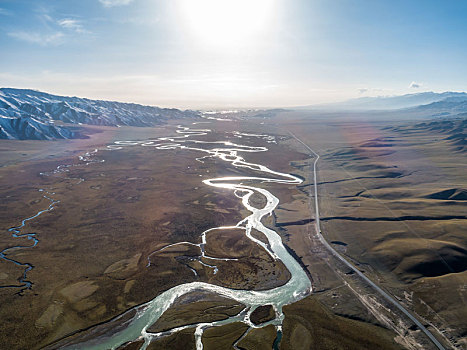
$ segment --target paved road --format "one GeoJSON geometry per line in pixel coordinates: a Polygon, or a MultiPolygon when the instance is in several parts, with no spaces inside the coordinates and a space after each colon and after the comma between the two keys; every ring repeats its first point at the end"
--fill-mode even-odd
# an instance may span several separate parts
{"type": "Polygon", "coordinates": [[[445,348],[422,323],[406,309],[393,297],[378,286],[348,261],[327,242],[321,232],[318,200],[317,171],[317,163],[320,157],[315,151],[296,136],[293,133],[289,132],[290,135],[310,151],[315,158],[313,165],[314,192],[315,194],[314,198],[315,206],[315,224],[319,239],[322,243],[331,253],[348,267],[351,269],[374,289],[385,299],[391,303],[417,325],[420,330],[433,342],[438,349],[445,350],[445,348]]]}

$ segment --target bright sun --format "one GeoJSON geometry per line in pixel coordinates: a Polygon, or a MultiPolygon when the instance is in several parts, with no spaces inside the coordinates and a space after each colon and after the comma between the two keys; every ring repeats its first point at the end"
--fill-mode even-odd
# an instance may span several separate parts
{"type": "Polygon", "coordinates": [[[207,45],[221,47],[235,47],[254,44],[271,24],[272,16],[276,0],[182,0],[180,3],[180,10],[182,14],[182,19],[188,30],[202,43],[207,45]]]}

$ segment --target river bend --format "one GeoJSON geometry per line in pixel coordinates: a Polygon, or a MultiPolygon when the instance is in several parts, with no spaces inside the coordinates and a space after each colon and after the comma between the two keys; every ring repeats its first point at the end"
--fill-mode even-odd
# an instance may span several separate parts
{"type": "MultiPolygon", "coordinates": [[[[254,183],[300,184],[303,180],[293,175],[272,170],[265,165],[248,162],[239,154],[257,152],[266,152],[268,148],[242,145],[227,141],[201,141],[193,138],[211,133],[210,129],[192,129],[188,127],[178,126],[177,136],[163,137],[142,141],[118,141],[107,147],[110,151],[132,146],[153,147],[159,150],[181,149],[203,154],[195,160],[202,162],[207,158],[217,158],[239,168],[252,169],[261,176],[231,176],[207,179],[202,182],[208,186],[230,190],[240,199],[243,205],[251,214],[233,226],[212,228],[202,233],[202,238],[209,230],[235,228],[244,230],[247,237],[264,248],[273,258],[281,261],[291,274],[290,280],[282,286],[263,291],[241,290],[227,288],[203,282],[194,282],[178,285],[164,292],[148,302],[131,309],[110,322],[126,318],[124,330],[102,335],[86,342],[65,347],[69,349],[115,349],[125,343],[143,339],[145,344],[140,349],[145,350],[152,340],[188,328],[195,328],[196,350],[203,349],[202,337],[204,329],[236,322],[242,322],[249,326],[249,330],[259,327],[250,321],[250,315],[259,306],[269,304],[273,305],[276,315],[275,319],[260,326],[271,324],[276,327],[280,340],[283,317],[282,307],[299,300],[310,294],[312,289],[310,280],[301,266],[289,253],[283,244],[280,236],[274,231],[264,226],[261,222],[262,218],[272,213],[279,203],[278,198],[264,188],[254,187],[254,183]],[[160,333],[152,333],[147,330],[174,302],[177,298],[194,291],[207,291],[232,299],[246,306],[239,314],[224,320],[213,322],[205,322],[179,327],[160,333]],[[255,193],[262,196],[267,200],[263,208],[257,208],[251,205],[249,199],[255,193]],[[268,245],[251,235],[252,228],[262,232],[267,239],[268,245]]],[[[245,134],[237,132],[235,136],[261,138],[269,142],[274,142],[273,137],[267,135],[245,134]]],[[[238,340],[233,346],[237,349],[238,340]]],[[[185,244],[188,242],[180,242],[174,244],[185,244]]],[[[150,256],[147,261],[150,265],[150,256]]]]}

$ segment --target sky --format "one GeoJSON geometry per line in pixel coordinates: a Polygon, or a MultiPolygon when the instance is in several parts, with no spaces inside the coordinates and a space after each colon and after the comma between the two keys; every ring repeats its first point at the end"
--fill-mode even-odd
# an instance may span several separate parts
{"type": "Polygon", "coordinates": [[[57,94],[183,108],[277,107],[300,106],[366,96],[382,96],[429,91],[467,91],[467,0],[390,0],[98,0],[0,0],[0,87],[30,88],[57,94]]]}

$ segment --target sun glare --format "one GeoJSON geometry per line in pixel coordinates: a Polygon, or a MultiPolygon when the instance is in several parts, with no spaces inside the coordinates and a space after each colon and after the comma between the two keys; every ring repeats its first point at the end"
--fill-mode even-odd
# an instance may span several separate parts
{"type": "Polygon", "coordinates": [[[180,0],[180,10],[182,15],[182,19],[187,29],[195,38],[200,43],[212,46],[221,47],[235,47],[253,44],[260,39],[272,24],[272,18],[275,6],[275,0],[180,0]]]}

